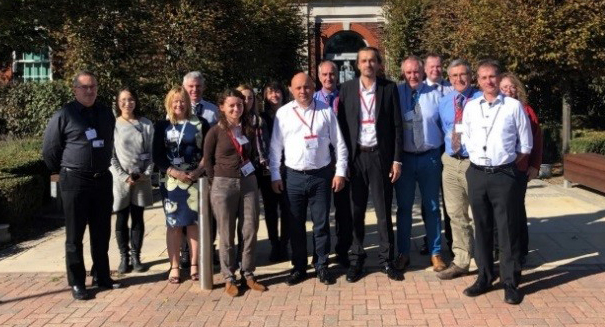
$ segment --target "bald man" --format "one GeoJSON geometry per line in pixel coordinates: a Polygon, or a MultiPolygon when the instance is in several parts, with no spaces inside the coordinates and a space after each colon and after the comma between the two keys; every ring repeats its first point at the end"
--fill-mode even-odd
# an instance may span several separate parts
{"type": "Polygon", "coordinates": [[[328,269],[328,258],[330,249],[329,213],[332,190],[337,193],[344,187],[348,153],[346,146],[337,122],[337,119],[330,106],[313,98],[314,83],[306,73],[298,73],[292,78],[290,90],[295,99],[283,106],[276,113],[272,134],[269,161],[273,190],[277,193],[284,193],[291,212],[290,232],[291,236],[293,269],[285,283],[289,285],[294,285],[306,280],[307,253],[305,225],[308,205],[313,223],[313,236],[317,258],[315,267],[319,281],[327,286],[335,281],[328,269]],[[336,168],[335,173],[330,167],[330,145],[334,146],[336,158],[336,168]],[[283,182],[280,172],[282,153],[285,158],[286,173],[283,182]]]}

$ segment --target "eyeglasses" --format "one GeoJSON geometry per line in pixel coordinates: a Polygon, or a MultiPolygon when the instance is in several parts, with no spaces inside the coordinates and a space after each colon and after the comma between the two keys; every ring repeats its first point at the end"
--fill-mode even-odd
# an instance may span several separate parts
{"type": "Polygon", "coordinates": [[[78,85],[80,86],[76,86],[76,88],[88,91],[96,90],[97,86],[98,85],[78,85]]]}
{"type": "Polygon", "coordinates": [[[129,99],[127,100],[122,100],[118,102],[121,104],[133,103],[137,102],[133,99],[129,99]]]}

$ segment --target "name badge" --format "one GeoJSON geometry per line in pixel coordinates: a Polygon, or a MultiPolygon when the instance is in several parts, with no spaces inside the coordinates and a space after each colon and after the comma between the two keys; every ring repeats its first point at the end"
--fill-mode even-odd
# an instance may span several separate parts
{"type": "Polygon", "coordinates": [[[179,137],[179,132],[175,129],[173,129],[167,132],[167,137],[170,142],[177,142],[179,137]]]}
{"type": "Polygon", "coordinates": [[[458,133],[463,133],[465,130],[465,126],[461,123],[457,124],[455,124],[455,132],[458,133]]]}
{"type": "Polygon", "coordinates": [[[143,161],[151,159],[150,158],[150,153],[141,153],[139,156],[139,160],[143,161]]]}
{"type": "Polygon", "coordinates": [[[93,148],[100,148],[104,147],[104,140],[94,140],[92,143],[93,148]]]}
{"type": "Polygon", "coordinates": [[[97,138],[97,133],[95,129],[94,128],[90,128],[85,131],[85,134],[87,138],[87,140],[91,140],[97,138]]]}
{"type": "Polygon", "coordinates": [[[236,137],[236,139],[240,145],[244,145],[248,143],[249,143],[249,142],[246,136],[245,135],[241,135],[243,136],[236,137]]]}
{"type": "Polygon", "coordinates": [[[184,158],[180,157],[176,157],[172,159],[172,164],[177,165],[179,165],[183,163],[184,162],[184,158]]]}
{"type": "Polygon", "coordinates": [[[490,158],[484,157],[480,157],[479,160],[479,165],[484,166],[492,166],[492,162],[490,158]]]}
{"type": "Polygon", "coordinates": [[[411,111],[405,112],[404,115],[404,120],[409,121],[413,120],[414,116],[414,112],[413,110],[411,111]]]}
{"type": "Polygon", "coordinates": [[[316,135],[308,135],[304,137],[305,141],[305,144],[307,149],[316,149],[319,147],[318,140],[318,136],[316,135]]]}
{"type": "Polygon", "coordinates": [[[372,123],[366,123],[362,124],[362,134],[368,135],[366,134],[371,134],[375,133],[375,125],[372,123]]]}
{"type": "Polygon", "coordinates": [[[253,165],[250,161],[247,161],[241,168],[242,175],[245,177],[249,176],[251,174],[255,171],[255,169],[253,165]]]}

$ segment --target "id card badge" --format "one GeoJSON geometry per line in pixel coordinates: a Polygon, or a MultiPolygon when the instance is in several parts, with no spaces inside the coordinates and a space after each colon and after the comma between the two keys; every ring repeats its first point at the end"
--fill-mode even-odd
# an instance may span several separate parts
{"type": "Polygon", "coordinates": [[[464,132],[464,130],[465,126],[461,123],[459,123],[454,125],[455,130],[456,131],[454,132],[459,134],[464,132]]]}
{"type": "Polygon", "coordinates": [[[92,140],[96,138],[97,138],[97,133],[95,129],[93,128],[88,128],[85,132],[85,133],[87,140],[92,140]]]}
{"type": "Polygon", "coordinates": [[[365,120],[367,121],[362,121],[362,134],[366,135],[375,133],[375,125],[374,120],[365,120]]]}
{"type": "Polygon", "coordinates": [[[177,142],[179,137],[179,132],[175,129],[173,127],[173,129],[167,132],[167,137],[170,143],[171,142],[177,142]]]}
{"type": "Polygon", "coordinates": [[[404,120],[407,121],[412,121],[414,117],[414,111],[412,110],[413,111],[408,111],[404,113],[404,120]]]}
{"type": "Polygon", "coordinates": [[[308,135],[304,137],[305,143],[305,147],[308,149],[316,149],[319,147],[318,140],[318,136],[316,135],[308,135]]]}
{"type": "Polygon", "coordinates": [[[237,142],[241,145],[243,146],[244,145],[248,143],[249,143],[249,141],[245,135],[240,135],[242,136],[236,137],[237,142]]]}
{"type": "Polygon", "coordinates": [[[150,153],[142,153],[140,154],[139,155],[139,160],[142,161],[149,160],[150,158],[150,153]]]}
{"type": "Polygon", "coordinates": [[[492,163],[490,158],[484,157],[480,157],[479,160],[479,165],[484,166],[492,166],[492,163]]]}
{"type": "Polygon", "coordinates": [[[253,173],[255,170],[254,166],[253,165],[250,161],[246,161],[246,163],[240,168],[243,176],[246,177],[253,173]]]}
{"type": "Polygon", "coordinates": [[[104,147],[104,140],[100,139],[102,140],[93,140],[92,144],[93,148],[100,148],[104,147]]]}
{"type": "Polygon", "coordinates": [[[172,159],[172,164],[177,165],[179,165],[183,163],[184,162],[184,158],[182,157],[176,157],[172,159]]]}

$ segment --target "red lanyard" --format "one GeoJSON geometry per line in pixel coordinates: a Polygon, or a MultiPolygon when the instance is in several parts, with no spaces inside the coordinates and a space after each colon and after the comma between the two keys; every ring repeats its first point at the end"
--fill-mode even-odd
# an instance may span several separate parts
{"type": "Polygon", "coordinates": [[[375,94],[370,101],[369,107],[366,103],[361,91],[359,91],[359,95],[361,103],[368,115],[368,119],[371,119],[372,117],[372,108],[374,104],[375,98],[375,94]]]}
{"type": "Polygon", "coordinates": [[[297,106],[293,107],[293,109],[295,113],[303,124],[309,128],[311,136],[312,134],[313,136],[313,132],[312,128],[313,126],[316,109],[315,100],[313,100],[313,113],[310,126],[309,123],[308,125],[304,118],[300,115],[296,109],[297,109],[297,106]]]}
{"type": "Polygon", "coordinates": [[[240,157],[241,161],[245,161],[245,159],[243,155],[243,147],[237,140],[233,135],[233,134],[231,131],[231,129],[229,129],[228,132],[230,139],[237,152],[240,157]]]}

